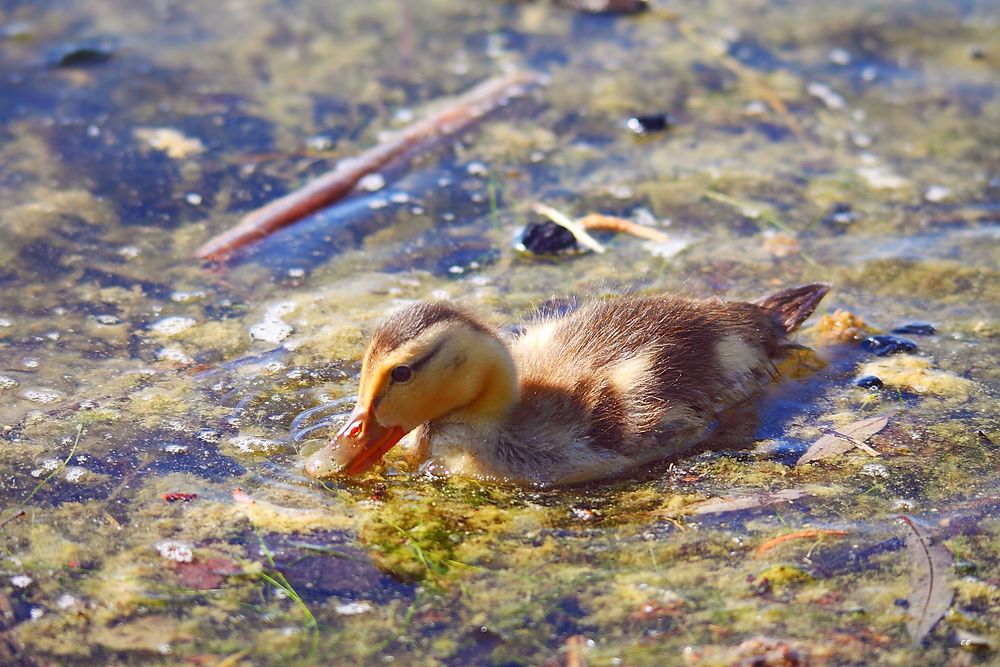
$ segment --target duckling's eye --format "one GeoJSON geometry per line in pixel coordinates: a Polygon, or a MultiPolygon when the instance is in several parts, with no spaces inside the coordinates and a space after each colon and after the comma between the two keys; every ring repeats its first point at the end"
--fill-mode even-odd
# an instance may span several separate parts
{"type": "Polygon", "coordinates": [[[394,382],[399,383],[405,383],[412,379],[413,372],[411,367],[405,365],[401,365],[394,368],[391,372],[391,377],[394,382]]]}

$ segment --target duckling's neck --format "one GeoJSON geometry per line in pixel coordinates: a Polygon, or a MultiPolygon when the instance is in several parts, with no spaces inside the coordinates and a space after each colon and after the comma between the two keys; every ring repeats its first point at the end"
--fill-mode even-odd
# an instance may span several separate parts
{"type": "Polygon", "coordinates": [[[442,421],[452,423],[465,423],[478,427],[487,427],[494,425],[498,428],[504,424],[519,401],[519,390],[517,370],[509,349],[503,342],[492,336],[484,336],[484,343],[469,355],[475,355],[466,362],[470,364],[469,379],[476,388],[471,401],[447,414],[442,421]]]}

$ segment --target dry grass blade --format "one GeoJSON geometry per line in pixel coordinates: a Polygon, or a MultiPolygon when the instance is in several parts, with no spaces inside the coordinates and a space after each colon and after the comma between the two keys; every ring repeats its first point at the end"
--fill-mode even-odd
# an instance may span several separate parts
{"type": "Polygon", "coordinates": [[[420,147],[429,145],[438,139],[459,133],[525,87],[538,82],[538,75],[532,72],[514,72],[485,81],[441,108],[400,131],[354,158],[341,161],[334,169],[314,179],[304,186],[245,215],[237,225],[211,239],[194,252],[196,258],[220,261],[238,249],[331,204],[349,193],[362,178],[405,156],[410,156],[420,147]]]}
{"type": "Polygon", "coordinates": [[[926,529],[910,517],[904,515],[900,517],[909,530],[906,540],[907,553],[910,564],[910,593],[908,597],[911,618],[907,625],[907,629],[915,644],[920,644],[950,607],[954,594],[954,589],[951,574],[952,556],[942,545],[936,543],[926,529]]]}

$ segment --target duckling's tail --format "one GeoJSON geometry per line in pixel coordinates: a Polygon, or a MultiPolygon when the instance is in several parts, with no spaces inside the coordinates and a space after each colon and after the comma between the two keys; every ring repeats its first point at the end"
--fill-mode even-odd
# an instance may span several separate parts
{"type": "Polygon", "coordinates": [[[826,293],[831,289],[831,285],[826,283],[815,283],[786,289],[754,302],[781,324],[786,333],[793,333],[812,313],[826,293]]]}

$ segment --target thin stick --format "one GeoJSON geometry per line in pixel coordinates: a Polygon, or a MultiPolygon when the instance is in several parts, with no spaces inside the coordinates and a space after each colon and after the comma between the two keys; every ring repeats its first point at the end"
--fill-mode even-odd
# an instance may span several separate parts
{"type": "Polygon", "coordinates": [[[846,536],[849,531],[843,530],[806,529],[795,532],[782,535],[770,539],[759,545],[755,552],[757,556],[761,556],[773,548],[787,541],[799,539],[806,539],[818,537],[822,535],[837,536],[846,536]]]}
{"type": "Polygon", "coordinates": [[[348,194],[363,177],[376,171],[421,145],[463,131],[480,118],[526,87],[538,82],[539,78],[535,72],[519,71],[486,80],[440,109],[396,133],[391,137],[355,157],[341,161],[334,169],[316,178],[300,188],[244,216],[237,225],[211,239],[195,251],[194,257],[209,260],[223,260],[234,251],[306,216],[332,203],[348,194]]]}
{"type": "Polygon", "coordinates": [[[587,215],[577,220],[577,223],[587,230],[609,231],[628,234],[640,238],[657,242],[664,243],[669,241],[669,236],[661,231],[645,225],[641,225],[627,219],[595,213],[587,215]]]}

